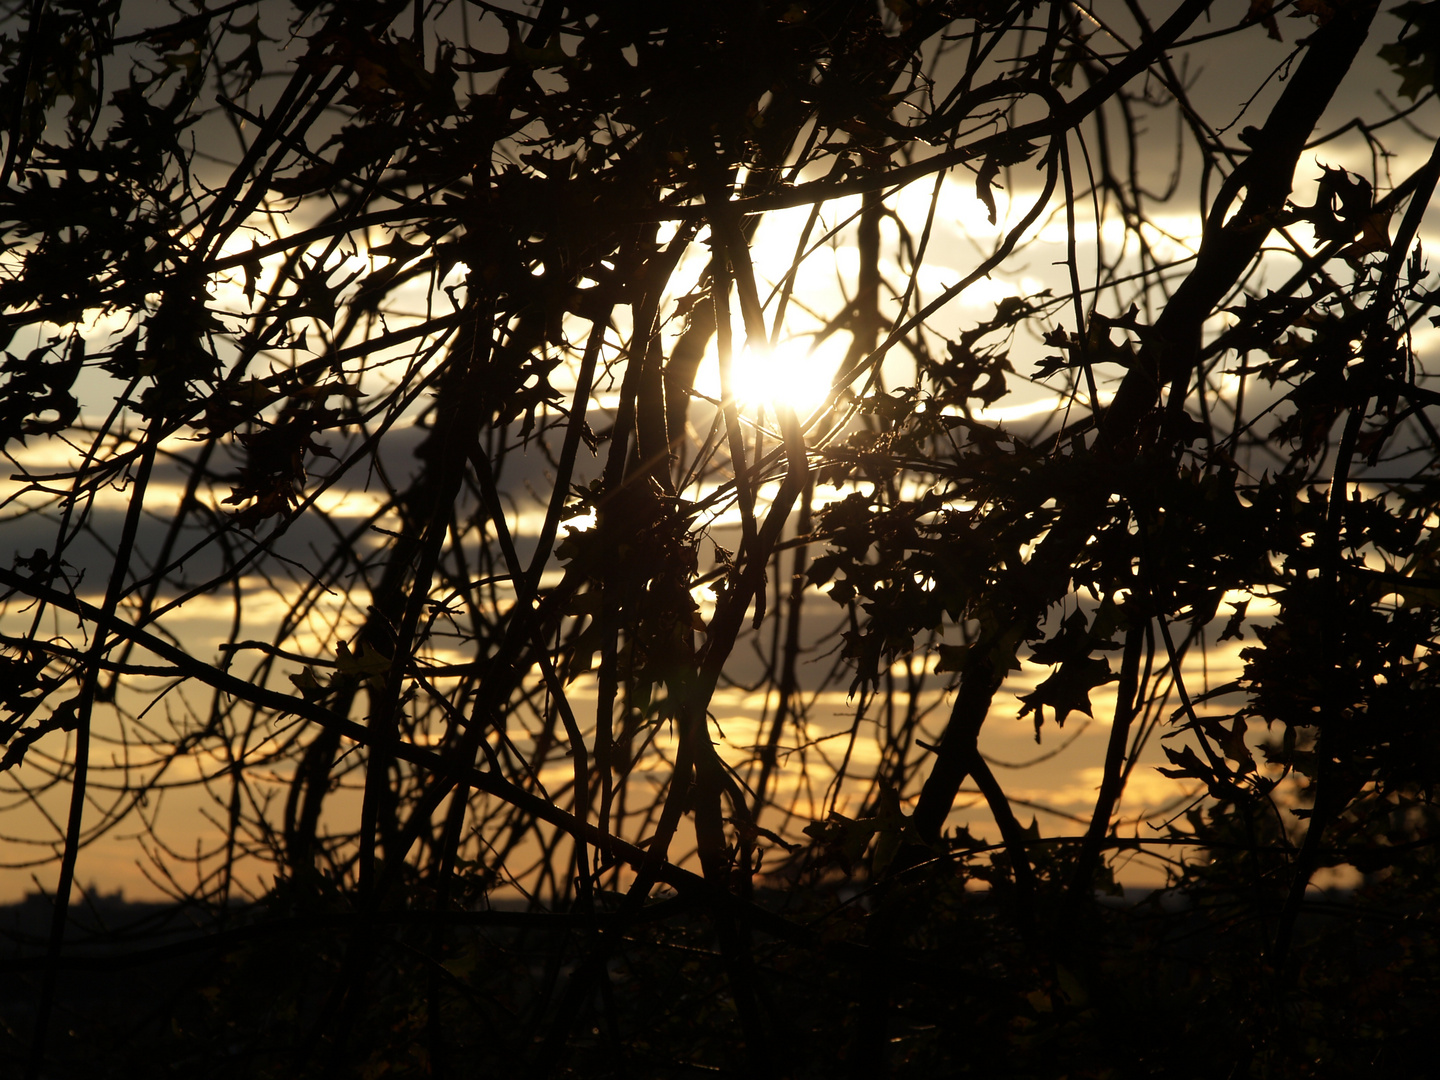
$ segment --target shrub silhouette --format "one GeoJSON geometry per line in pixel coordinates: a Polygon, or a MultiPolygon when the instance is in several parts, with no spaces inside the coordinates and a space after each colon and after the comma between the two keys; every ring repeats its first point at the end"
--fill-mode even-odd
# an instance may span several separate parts
{"type": "Polygon", "coordinates": [[[1419,1065],[1435,996],[1436,433],[1426,354],[1431,288],[1420,236],[1440,171],[1433,137],[1435,4],[1333,3],[1084,7],[970,0],[656,5],[245,2],[137,16],[114,0],[54,0],[13,10],[4,36],[0,439],[11,466],[1,662],[7,831],[30,845],[10,860],[54,875],[47,927],[17,926],[10,969],[32,982],[6,1006],[8,1052],[35,1076],[203,1069],[214,1075],[684,1075],[1358,1075],[1419,1065]],[[1046,762],[1080,738],[1079,716],[1110,727],[1086,806],[1000,782],[1012,768],[980,743],[1015,694],[1046,762]],[[118,835],[194,929],[147,939],[159,916],[85,939],[77,875],[118,835]],[[1407,104],[1341,117],[1380,69],[1407,104]],[[1240,91],[1221,101],[1185,65],[1219,55],[1240,91]],[[1158,761],[1174,792],[1148,802],[1133,792],[1158,761]]]}

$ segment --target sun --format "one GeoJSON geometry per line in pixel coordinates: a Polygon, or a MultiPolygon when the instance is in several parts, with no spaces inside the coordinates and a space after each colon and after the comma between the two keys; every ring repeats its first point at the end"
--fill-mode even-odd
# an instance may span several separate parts
{"type": "MultiPolygon", "coordinates": [[[[824,403],[844,352],[844,336],[834,335],[817,346],[812,335],[803,335],[784,340],[772,349],[766,345],[754,349],[747,343],[739,348],[732,363],[731,392],[739,406],[788,405],[804,418],[824,403]]],[[[717,400],[721,395],[717,350],[713,338],[696,377],[696,391],[717,400]]]]}

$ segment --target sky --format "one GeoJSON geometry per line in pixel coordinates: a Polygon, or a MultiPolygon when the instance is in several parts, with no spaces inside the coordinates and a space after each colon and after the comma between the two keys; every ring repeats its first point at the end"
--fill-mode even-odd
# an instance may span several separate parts
{"type": "MultiPolygon", "coordinates": [[[[1073,713],[1062,731],[1048,725],[1040,746],[1019,700],[1048,670],[1029,663],[1002,688],[980,744],[1018,805],[1032,804],[1045,831],[1069,831],[1093,802],[1114,706],[1112,683],[1093,694],[1093,718],[1073,713]]],[[[738,394],[753,416],[766,423],[765,399],[779,392],[803,410],[819,403],[845,343],[839,336],[811,350],[811,337],[854,280],[858,259],[850,229],[804,262],[778,349],[741,349],[737,369],[738,394]]],[[[139,898],[159,894],[154,861],[142,854],[141,818],[152,818],[166,843],[179,852],[216,843],[217,799],[201,780],[226,764],[201,756],[171,767],[161,804],[135,808],[82,854],[79,881],[139,898]]],[[[1279,91],[1286,58],[1309,22],[1280,18],[1281,42],[1256,33],[1204,42],[1177,51],[1173,59],[1200,114],[1236,129],[1259,121],[1279,91]]],[[[935,296],[965,275],[1038,194],[1038,175],[1021,165],[996,193],[997,222],[992,224],[969,173],[953,171],[939,187],[927,264],[916,280],[922,301],[935,296]]],[[[1063,215],[1038,221],[1012,259],[967,290],[929,323],[935,344],[992,313],[1001,300],[1069,289],[1064,260],[1070,231],[1063,215]]],[[[0,780],[0,901],[52,885],[54,867],[22,865],[47,853],[64,815],[64,789],[33,790],[43,770],[25,767],[0,780]]],[[[825,771],[846,756],[857,771],[876,764],[880,721],[873,714],[855,724],[856,704],[840,686],[808,700],[806,732],[818,771],[810,788],[798,774],[787,777],[807,797],[798,806],[817,818],[827,808],[825,771]]],[[[338,477],[316,501],[329,520],[304,515],[285,534],[276,555],[302,566],[333,541],[334,528],[361,530],[357,544],[381,544],[382,536],[361,526],[382,508],[377,486],[360,471],[338,477]]],[[[981,417],[1034,433],[1063,413],[1068,399],[1058,388],[1026,378],[1047,347],[1023,331],[1012,344],[1012,393],[981,417]]],[[[1353,118],[1376,122],[1396,98],[1398,79],[1374,54],[1400,24],[1383,12],[1359,62],[1320,128],[1337,130],[1353,118]]],[[[1201,197],[1188,159],[1175,197],[1155,209],[1147,238],[1161,258],[1185,259],[1198,245],[1201,197]]],[[[501,479],[523,559],[539,520],[549,469],[538,445],[523,456],[512,455],[501,479]]],[[[125,489],[108,489],[96,497],[90,531],[68,556],[87,576],[79,595],[93,602],[101,591],[110,546],[128,503],[125,489]]],[[[159,625],[196,656],[209,660],[231,630],[236,607],[223,598],[200,598],[164,616],[159,625]]],[[[738,762],[761,735],[759,718],[775,701],[731,686],[716,693],[713,732],[723,754],[738,762]]],[[[14,497],[10,492],[0,532],[0,564],[53,543],[55,522],[40,496],[14,497]]],[[[194,454],[194,446],[176,438],[157,468],[138,543],[141,552],[157,549],[185,483],[176,459],[194,454]]],[[[1321,166],[1344,166],[1385,185],[1361,134],[1355,132],[1304,155],[1296,177],[1295,202],[1311,202],[1321,166]]],[[[1184,805],[1191,790],[1156,773],[1163,727],[1157,730],[1127,789],[1122,816],[1184,805]]],[[[772,214],[757,232],[752,254],[765,285],[776,285],[789,264],[806,210],[772,214]]],[[[253,577],[240,581],[241,638],[268,640],[290,588],[253,577]]],[[[1424,128],[1440,129],[1433,102],[1405,123],[1386,130],[1390,176],[1402,178],[1430,151],[1424,128]]],[[[1225,684],[1239,675],[1241,642],[1201,643],[1183,669],[1192,694],[1225,684]]],[[[105,787],[159,766],[100,732],[95,752],[97,805],[121,796],[105,787]]],[[[362,618],[367,596],[354,595],[317,602],[307,642],[322,655],[334,655],[335,622],[362,618]]],[[[1174,164],[1174,116],[1151,114],[1139,149],[1142,172],[1163,178],[1174,164]]],[[[76,452],[57,439],[34,439],[24,448],[10,447],[12,472],[62,472],[75,464],[76,452]]],[[[1098,232],[1083,204],[1074,227],[1082,283],[1092,279],[1098,246],[1113,253],[1126,237],[1113,221],[1098,232]]],[[[204,692],[157,681],[138,684],[136,694],[158,693],[147,720],[161,746],[185,696],[203,704],[204,692]]],[[[390,329],[450,305],[442,289],[417,281],[395,300],[390,329]]],[[[414,409],[385,437],[384,467],[402,477],[423,434],[410,426],[414,409]]],[[[886,200],[901,220],[918,229],[930,205],[934,182],[925,179],[886,200]]],[[[882,277],[899,293],[908,275],[898,254],[899,227],[887,220],[882,229],[882,277]]],[[[103,375],[90,372],[77,387],[87,417],[100,419],[115,393],[103,375]]],[[[1115,27],[1119,52],[1133,41],[1133,24],[1121,3],[1090,8],[1096,22],[1115,27]]],[[[835,631],[834,606],[817,594],[803,633],[821,643],[835,631]]],[[[983,836],[994,830],[974,795],[963,797],[952,820],[983,836]]],[[[243,275],[214,288],[215,308],[245,311],[243,275]]],[[[336,263],[336,270],[369,274],[387,264],[386,257],[359,250],[336,263]]],[[[857,198],[827,204],[817,236],[858,212],[857,198]]],[[[732,509],[710,521],[715,541],[734,547],[738,520],[732,509]]],[[[705,255],[697,246],[677,274],[676,296],[699,276],[705,255]]],[[[619,387],[600,388],[590,426],[603,428],[619,387]]],[[[700,393],[719,396],[713,345],[696,384],[700,393]]],[[[1244,4],[1215,4],[1210,27],[1220,29],[1244,14],[1244,4]]],[[[62,733],[32,749],[37,765],[64,754],[62,733]]],[[[23,634],[29,615],[13,607],[0,618],[0,631],[23,634]]],[[[218,569],[218,560],[203,552],[187,571],[197,581],[218,569]]],[[[212,496],[217,503],[229,491],[222,477],[236,463],[221,456],[212,496]]],[[[52,628],[78,642],[85,631],[51,612],[52,628]]],[[[592,705],[594,688],[583,679],[572,690],[577,709],[592,705]]],[[[256,752],[284,743],[286,729],[256,736],[256,752]]],[[[702,439],[710,406],[697,402],[690,418],[702,439]]],[[[1155,868],[1134,866],[1127,881],[1156,884],[1155,868]]],[[[98,340],[125,327],[98,322],[85,328],[98,340]]],[[[198,144],[232,138],[224,131],[199,127],[198,144]]],[[[1427,330],[1415,341],[1422,355],[1436,346],[1435,332],[1427,330]]],[[[148,20],[146,5],[127,5],[125,19],[148,20]]],[[[271,679],[281,689],[296,666],[280,666],[271,679]]],[[[582,461],[580,480],[598,475],[598,463],[582,461]]],[[[1157,23],[1173,5],[1145,5],[1157,23]]],[[[948,703],[940,699],[930,725],[935,733],[948,703]]],[[[1265,598],[1251,598],[1251,617],[1264,616],[1265,598]]],[[[303,228],[310,211],[302,206],[289,225],[303,228]]],[[[734,677],[744,683],[746,655],[741,649],[734,677]]],[[[885,375],[892,386],[905,378],[898,365],[885,375]]],[[[833,807],[856,809],[843,789],[833,807]]],[[[1295,230],[1301,245],[1314,242],[1306,226],[1295,230]]],[[[436,287],[463,281],[461,266],[436,287]]],[[[841,499],[849,488],[821,493],[821,499],[841,499]]],[[[934,653],[907,662],[935,667],[934,653]]],[[[1440,239],[1422,231],[1422,240],[1434,251],[1440,239]]],[[[340,799],[335,812],[350,812],[354,800],[340,799]]],[[[269,259],[260,284],[279,266],[269,259]]],[[[712,602],[701,592],[702,617],[712,602]]],[[[735,339],[745,341],[737,313],[735,339]]]]}

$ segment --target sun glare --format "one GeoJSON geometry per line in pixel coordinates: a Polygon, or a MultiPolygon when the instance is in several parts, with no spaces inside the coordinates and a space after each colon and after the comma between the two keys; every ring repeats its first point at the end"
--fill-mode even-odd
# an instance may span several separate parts
{"type": "MultiPolygon", "coordinates": [[[[773,349],[742,346],[732,362],[731,391],[738,404],[745,406],[787,404],[803,417],[822,404],[831,387],[832,379],[842,357],[846,339],[838,334],[815,348],[812,336],[801,336],[783,341],[773,349]]],[[[696,387],[701,394],[718,399],[721,395],[717,353],[713,341],[697,374],[696,387]]]]}

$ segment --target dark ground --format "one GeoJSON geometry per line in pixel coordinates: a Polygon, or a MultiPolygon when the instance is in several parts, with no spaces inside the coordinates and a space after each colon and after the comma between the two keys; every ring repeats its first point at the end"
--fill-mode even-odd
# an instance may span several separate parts
{"type": "MultiPolygon", "coordinates": [[[[731,979],[749,979],[760,1004],[769,1060],[779,1076],[1176,1077],[1384,1077],[1433,1075],[1433,1026],[1440,1018],[1440,953],[1431,883],[1369,888],[1317,902],[1303,924],[1294,963],[1283,980],[1259,958],[1254,898],[1192,891],[1103,902],[1082,915],[1064,944],[1015,931],[1004,893],[968,893],[958,878],[939,874],[841,905],[833,892],[761,897],[810,933],[803,943],[751,929],[749,975],[723,964],[708,914],[676,899],[651,906],[625,927],[615,922],[614,898],[600,898],[599,914],[389,911],[365,924],[337,898],[273,901],[217,919],[170,905],[131,904],[114,895],[72,910],[43,1076],[59,1078],[365,1076],[752,1076],[731,979]]],[[[34,896],[0,912],[2,1075],[21,1077],[29,1048],[44,961],[49,903],[34,896]]]]}

